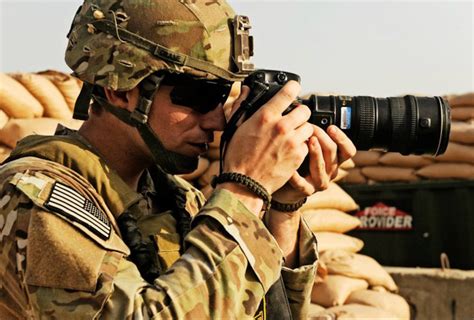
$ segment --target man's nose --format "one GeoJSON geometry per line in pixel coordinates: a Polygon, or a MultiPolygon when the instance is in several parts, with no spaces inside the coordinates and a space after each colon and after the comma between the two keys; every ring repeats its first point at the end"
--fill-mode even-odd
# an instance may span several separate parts
{"type": "Polygon", "coordinates": [[[204,130],[222,131],[224,129],[225,121],[225,117],[222,105],[220,105],[213,110],[201,115],[200,124],[201,128],[204,130]]]}

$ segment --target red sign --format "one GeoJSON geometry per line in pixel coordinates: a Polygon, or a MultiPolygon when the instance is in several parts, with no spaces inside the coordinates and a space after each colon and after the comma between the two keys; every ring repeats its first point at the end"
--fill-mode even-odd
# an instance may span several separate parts
{"type": "Polygon", "coordinates": [[[357,228],[360,230],[388,230],[392,231],[403,230],[412,230],[412,223],[413,217],[407,213],[392,206],[388,206],[381,202],[379,202],[356,213],[356,217],[361,221],[361,225],[357,228]]]}

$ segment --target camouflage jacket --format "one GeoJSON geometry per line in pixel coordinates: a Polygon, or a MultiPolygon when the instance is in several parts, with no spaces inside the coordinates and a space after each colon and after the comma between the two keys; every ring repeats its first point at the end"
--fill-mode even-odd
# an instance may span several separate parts
{"type": "Polygon", "coordinates": [[[42,137],[33,135],[20,142],[10,161],[0,167],[0,319],[26,318],[39,319],[99,319],[215,318],[236,319],[262,317],[258,310],[265,293],[282,273],[293,316],[297,318],[305,318],[315,273],[317,254],[316,241],[304,222],[300,225],[300,267],[293,269],[283,267],[282,253],[274,239],[261,221],[246,209],[231,193],[224,190],[217,191],[205,202],[201,193],[179,177],[168,177],[185,195],[182,206],[193,216],[192,228],[185,238],[185,250],[182,255],[175,215],[169,210],[159,210],[150,201],[156,201],[161,191],[150,192],[146,197],[130,188],[78,134],[71,136],[42,137]],[[125,210],[136,215],[141,234],[154,243],[163,273],[150,283],[144,280],[134,263],[129,260],[130,250],[124,241],[116,220],[125,210]]]}

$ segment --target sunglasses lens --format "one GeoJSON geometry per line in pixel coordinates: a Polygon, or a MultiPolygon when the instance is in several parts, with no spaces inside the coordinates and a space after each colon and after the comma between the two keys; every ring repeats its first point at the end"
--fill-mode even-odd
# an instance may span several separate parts
{"type": "Polygon", "coordinates": [[[164,84],[168,84],[174,86],[170,94],[171,101],[175,104],[189,107],[198,112],[204,114],[213,110],[221,103],[225,102],[230,93],[232,83],[221,82],[208,80],[195,80],[187,77],[179,79],[181,81],[165,81],[164,84]]]}

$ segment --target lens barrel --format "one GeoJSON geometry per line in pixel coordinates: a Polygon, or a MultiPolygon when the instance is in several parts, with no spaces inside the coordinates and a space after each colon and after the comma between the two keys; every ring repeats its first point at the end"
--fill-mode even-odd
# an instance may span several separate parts
{"type": "Polygon", "coordinates": [[[450,126],[450,108],[446,101],[439,97],[418,97],[411,95],[401,97],[377,98],[366,96],[317,96],[313,95],[306,99],[302,99],[301,103],[307,105],[312,111],[310,122],[323,128],[333,124],[342,129],[355,145],[358,150],[379,149],[392,152],[399,152],[404,155],[413,154],[422,155],[420,154],[439,155],[445,152],[449,140],[450,126]]]}

